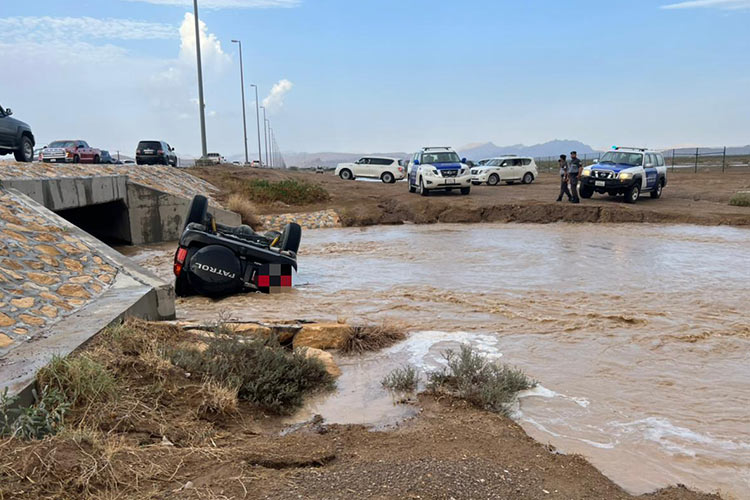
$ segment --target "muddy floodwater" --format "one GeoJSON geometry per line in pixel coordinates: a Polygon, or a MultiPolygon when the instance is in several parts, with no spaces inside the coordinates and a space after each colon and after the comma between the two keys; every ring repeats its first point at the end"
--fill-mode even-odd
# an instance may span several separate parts
{"type": "MultiPolygon", "coordinates": [[[[750,498],[750,230],[725,227],[641,225],[503,225],[484,224],[380,227],[304,231],[294,291],[285,294],[236,296],[218,301],[201,298],[180,299],[177,306],[179,318],[214,321],[219,313],[237,320],[344,319],[355,322],[390,320],[405,324],[411,333],[410,340],[379,353],[339,360],[344,371],[337,394],[312,401],[298,418],[320,412],[328,421],[386,426],[417,412],[416,407],[394,406],[378,384],[385,372],[408,361],[427,371],[440,365],[443,350],[470,342],[487,354],[522,368],[541,385],[522,395],[515,417],[531,436],[566,453],[580,453],[629,492],[641,493],[678,482],[703,491],[720,491],[729,498],[750,498]]],[[[170,280],[173,245],[127,249],[142,264],[170,280]]]]}

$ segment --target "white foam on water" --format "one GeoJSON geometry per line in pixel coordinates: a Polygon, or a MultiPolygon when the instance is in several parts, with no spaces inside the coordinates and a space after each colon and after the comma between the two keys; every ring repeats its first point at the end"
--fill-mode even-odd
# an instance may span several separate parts
{"type": "Polygon", "coordinates": [[[532,418],[528,417],[523,417],[523,421],[532,425],[541,431],[554,437],[574,440],[579,441],[600,449],[613,449],[620,442],[616,440],[604,443],[593,441],[588,439],[570,436],[554,432],[532,418]]]}
{"type": "Polygon", "coordinates": [[[702,434],[685,427],[674,425],[669,419],[661,417],[648,417],[630,422],[614,422],[609,425],[625,434],[630,434],[636,432],[641,433],[645,439],[656,443],[669,452],[695,457],[698,452],[704,452],[713,448],[718,448],[729,451],[750,451],[750,443],[717,438],[707,434],[702,434]]]}
{"type": "Polygon", "coordinates": [[[461,344],[469,344],[477,351],[491,359],[500,359],[503,355],[499,348],[499,338],[493,334],[470,332],[419,331],[410,333],[407,340],[391,347],[384,352],[388,355],[405,353],[409,356],[406,362],[422,370],[434,369],[436,367],[447,363],[441,354],[450,349],[457,350],[461,344]],[[434,349],[437,344],[446,344],[437,351],[434,349]]]}
{"type": "Polygon", "coordinates": [[[578,405],[583,408],[587,408],[590,403],[588,399],[581,397],[574,397],[561,394],[545,387],[540,384],[530,389],[518,392],[518,398],[534,397],[553,398],[557,397],[575,402],[578,405]]]}

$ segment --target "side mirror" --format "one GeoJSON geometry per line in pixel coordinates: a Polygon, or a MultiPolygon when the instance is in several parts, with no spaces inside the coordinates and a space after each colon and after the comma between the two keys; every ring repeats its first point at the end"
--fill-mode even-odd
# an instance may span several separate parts
{"type": "Polygon", "coordinates": [[[420,161],[417,159],[414,160],[414,165],[420,165],[420,161]]]}
{"type": "Polygon", "coordinates": [[[597,159],[593,159],[593,163],[595,164],[599,162],[599,160],[597,159]]]}
{"type": "Polygon", "coordinates": [[[462,158],[461,161],[461,163],[467,163],[467,159],[466,158],[462,158]]]}
{"type": "Polygon", "coordinates": [[[6,108],[5,111],[5,115],[7,116],[11,116],[13,113],[11,109],[10,108],[6,108]]]}

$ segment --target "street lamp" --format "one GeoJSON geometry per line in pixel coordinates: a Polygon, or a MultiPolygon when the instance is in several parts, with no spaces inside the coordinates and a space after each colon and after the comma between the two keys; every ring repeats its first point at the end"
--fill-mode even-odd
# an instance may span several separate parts
{"type": "Polygon", "coordinates": [[[266,125],[268,121],[266,117],[266,110],[265,106],[261,106],[261,109],[263,109],[264,120],[263,124],[264,126],[263,130],[265,151],[265,159],[266,159],[265,163],[268,167],[268,147],[267,130],[266,125]]]}
{"type": "Polygon", "coordinates": [[[270,164],[272,168],[274,167],[275,163],[274,158],[275,154],[274,137],[273,129],[269,126],[270,148],[270,164]]]}
{"type": "Polygon", "coordinates": [[[244,138],[245,164],[247,165],[249,162],[248,154],[247,137],[246,114],[245,98],[244,85],[244,72],[243,67],[242,48],[241,41],[237,40],[232,40],[232,43],[237,43],[239,47],[240,71],[241,81],[242,109],[244,138]]]}
{"type": "Polygon", "coordinates": [[[267,160],[270,166],[272,167],[271,156],[270,148],[272,147],[270,137],[270,120],[266,119],[265,120],[265,126],[267,130],[267,144],[266,148],[267,156],[267,160]]]}
{"type": "Polygon", "coordinates": [[[204,96],[203,89],[203,83],[200,46],[200,33],[199,28],[198,5],[197,0],[193,0],[196,42],[197,67],[198,79],[199,101],[199,107],[201,130],[202,152],[202,158],[206,158],[207,154],[206,133],[204,96]]]}
{"type": "Polygon", "coordinates": [[[259,109],[258,87],[255,83],[250,86],[255,88],[255,93],[256,115],[256,119],[257,129],[259,162],[262,166],[262,160],[261,137],[260,132],[259,109]]]}

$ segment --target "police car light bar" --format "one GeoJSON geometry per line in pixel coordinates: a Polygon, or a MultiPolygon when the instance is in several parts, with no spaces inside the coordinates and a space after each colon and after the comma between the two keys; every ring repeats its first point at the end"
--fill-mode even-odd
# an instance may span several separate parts
{"type": "Polygon", "coordinates": [[[614,150],[625,149],[631,149],[635,150],[642,151],[642,152],[647,150],[647,148],[630,147],[624,146],[612,146],[613,151],[614,150]]]}

